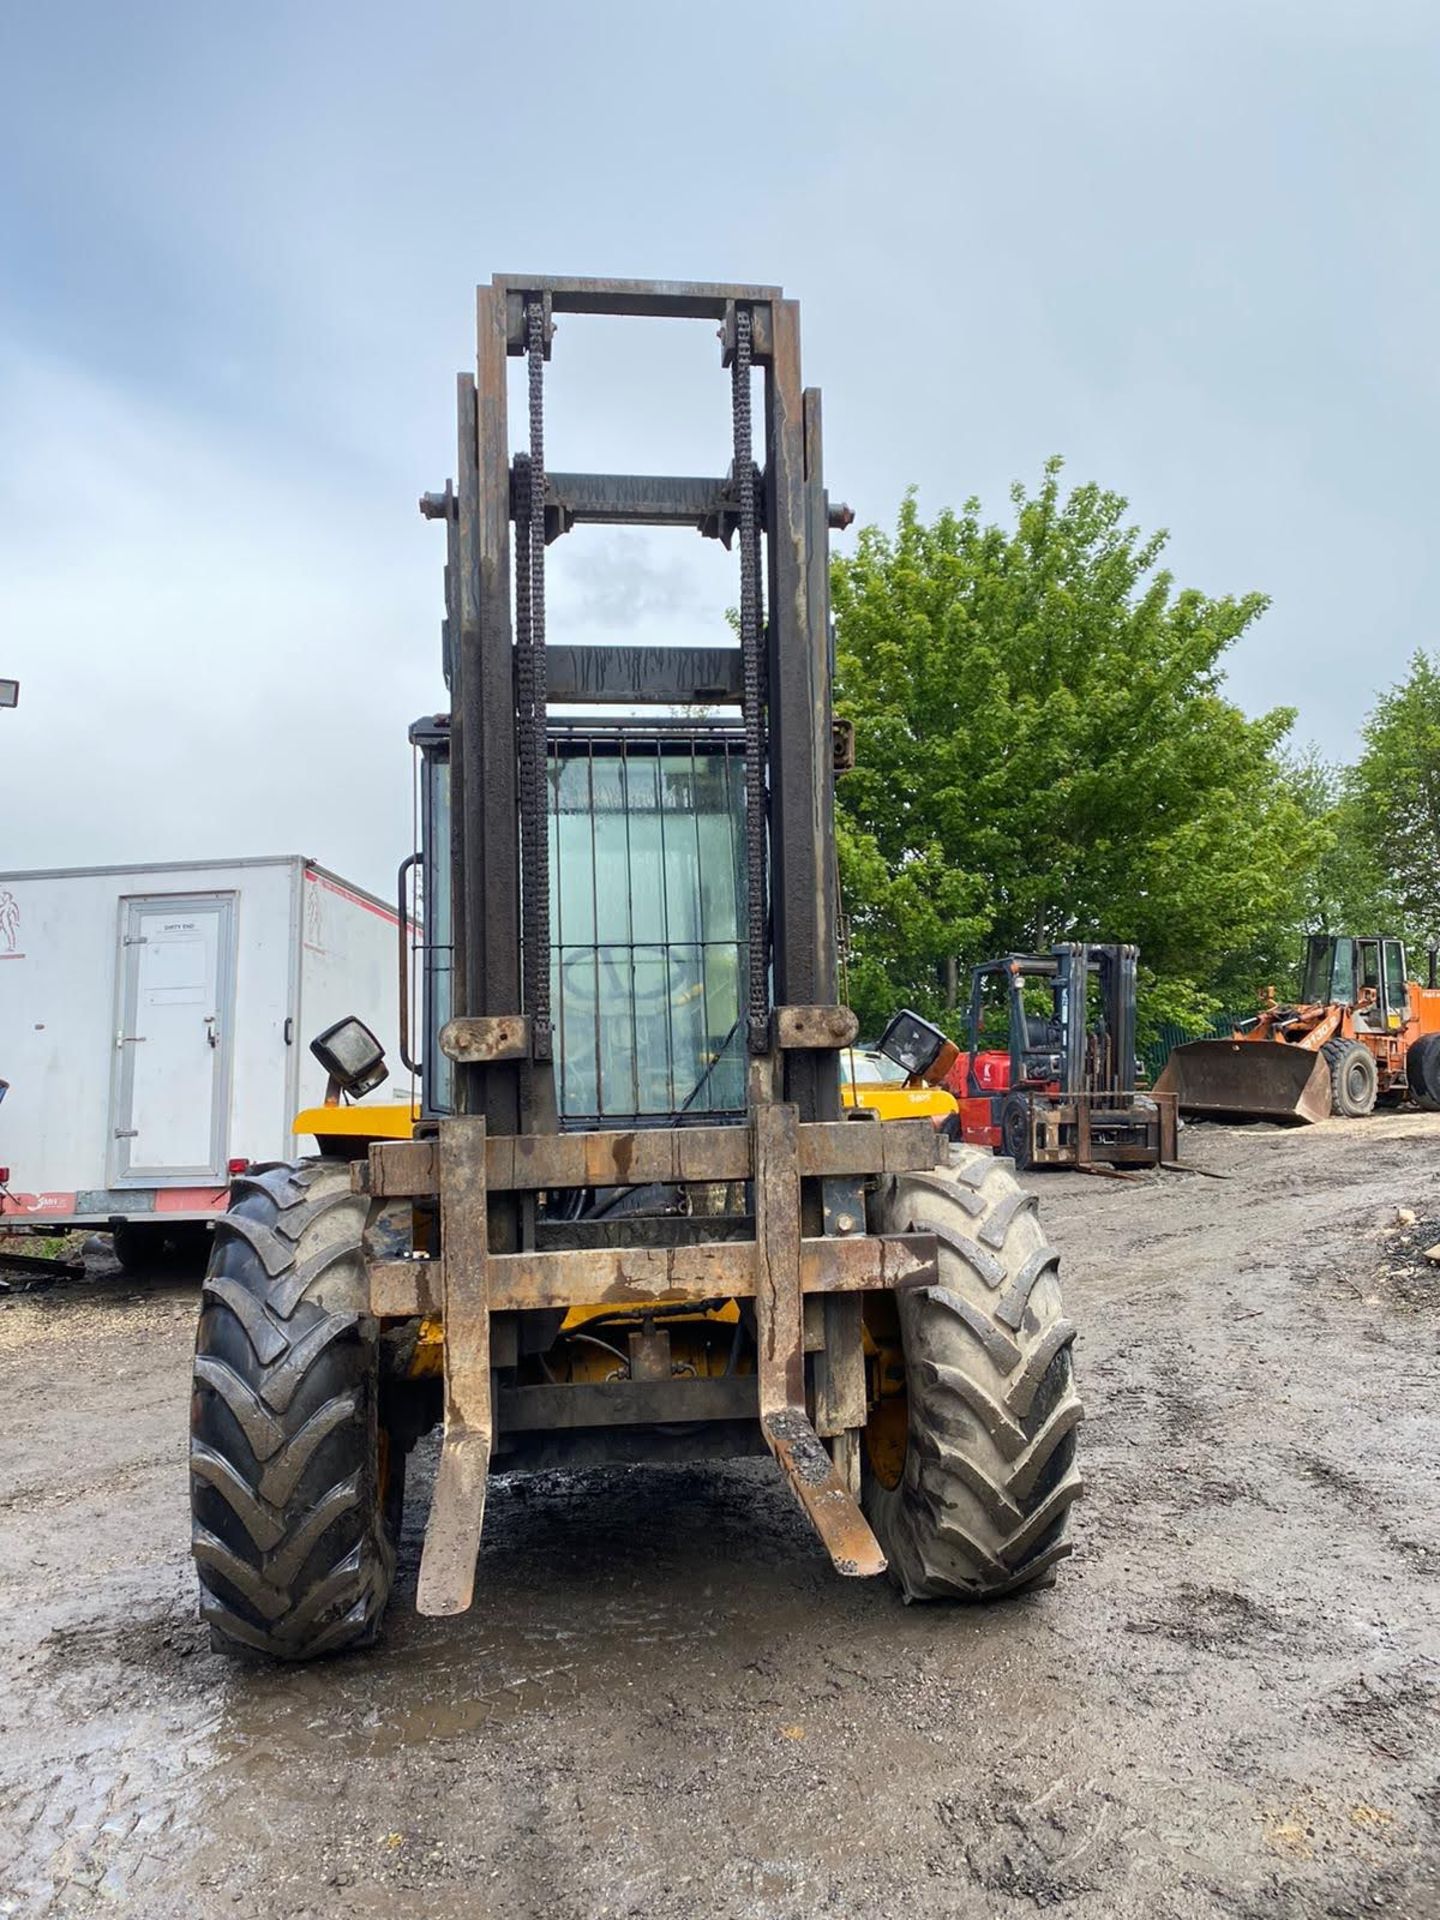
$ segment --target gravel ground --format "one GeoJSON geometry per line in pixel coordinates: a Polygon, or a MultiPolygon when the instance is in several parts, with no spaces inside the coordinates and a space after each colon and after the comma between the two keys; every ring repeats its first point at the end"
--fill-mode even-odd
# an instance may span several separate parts
{"type": "Polygon", "coordinates": [[[0,1915],[426,1916],[428,1920],[866,1916],[1179,1920],[1189,1916],[1440,1916],[1440,1272],[1421,1257],[1440,1236],[1440,1117],[1400,1114],[1301,1130],[1191,1128],[1186,1152],[1227,1180],[1175,1176],[1139,1185],[1043,1175],[1034,1180],[1078,1323],[1088,1498],[1077,1512],[1079,1549],[1051,1590],[985,1610],[902,1606],[887,1587],[835,1578],[767,1465],[543,1476],[492,1490],[476,1608],[460,1621],[421,1621],[412,1608],[431,1451],[415,1464],[398,1597],[382,1649],[299,1672],[235,1665],[212,1653],[195,1620],[187,1547],[185,1428],[195,1287],[92,1275],[0,1303],[0,1915]]]}

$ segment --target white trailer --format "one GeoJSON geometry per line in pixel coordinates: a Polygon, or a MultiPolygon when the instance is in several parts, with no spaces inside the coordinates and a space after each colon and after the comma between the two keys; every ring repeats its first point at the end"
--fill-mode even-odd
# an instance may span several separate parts
{"type": "Polygon", "coordinates": [[[309,1040],[346,1014],[359,1015],[383,1043],[393,1078],[376,1098],[393,1100],[404,1073],[398,1058],[398,923],[396,909],[300,855],[198,863],[0,873],[0,1076],[10,1087],[0,1106],[0,1220],[67,1227],[83,1224],[119,1228],[117,1243],[140,1257],[224,1209],[229,1178],[249,1163],[287,1158],[314,1145],[296,1142],[291,1125],[298,1109],[323,1102],[327,1076],[309,1051],[309,1040]]]}

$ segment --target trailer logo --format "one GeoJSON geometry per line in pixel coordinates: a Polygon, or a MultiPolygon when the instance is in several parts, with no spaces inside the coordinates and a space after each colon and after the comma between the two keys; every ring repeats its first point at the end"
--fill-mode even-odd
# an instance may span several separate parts
{"type": "Polygon", "coordinates": [[[18,947],[20,924],[20,906],[13,893],[7,889],[0,889],[0,959],[25,957],[18,947]]]}
{"type": "Polygon", "coordinates": [[[323,906],[319,888],[312,873],[306,873],[307,884],[304,896],[304,925],[303,944],[308,950],[321,954],[325,953],[323,906]]]}

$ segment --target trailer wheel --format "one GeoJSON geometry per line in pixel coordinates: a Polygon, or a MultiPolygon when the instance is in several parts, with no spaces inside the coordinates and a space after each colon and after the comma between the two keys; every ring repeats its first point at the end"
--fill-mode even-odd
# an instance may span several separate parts
{"type": "Polygon", "coordinates": [[[1023,1095],[1011,1095],[1006,1099],[1001,1116],[1001,1153],[1013,1160],[1016,1170],[1021,1172],[1029,1170],[1033,1164],[1031,1148],[1030,1103],[1023,1095]]]}
{"type": "Polygon", "coordinates": [[[192,1547],[200,1582],[200,1611],[218,1648],[293,1661],[370,1643],[377,1637],[393,1576],[403,1488],[404,1455],[380,1423],[378,1328],[369,1315],[362,1242],[368,1202],[352,1192],[348,1163],[321,1160],[259,1168],[234,1181],[229,1211],[218,1220],[197,1335],[191,1422],[192,1547]]]}
{"type": "Polygon", "coordinates": [[[877,1230],[933,1233],[939,1248],[939,1284],[880,1297],[897,1318],[909,1419],[903,1444],[898,1443],[893,1408],[882,1399],[865,1437],[864,1507],[906,1600],[995,1597],[1032,1585],[1070,1552],[1070,1508],[1083,1489],[1074,1456],[1082,1409],[1071,1373],[1074,1327],[1062,1316],[1056,1252],[1045,1244],[1032,1197],[990,1155],[959,1147],[947,1170],[896,1176],[883,1184],[873,1210],[877,1230]]]}
{"type": "Polygon", "coordinates": [[[1422,1034],[1406,1051],[1406,1078],[1411,1095],[1416,1105],[1427,1111],[1440,1111],[1440,1033],[1422,1034]]]}
{"type": "Polygon", "coordinates": [[[1328,1042],[1322,1050],[1331,1072],[1333,1111],[1346,1117],[1364,1117],[1374,1109],[1378,1088],[1378,1070],[1373,1054],[1360,1042],[1349,1039],[1328,1042]]]}

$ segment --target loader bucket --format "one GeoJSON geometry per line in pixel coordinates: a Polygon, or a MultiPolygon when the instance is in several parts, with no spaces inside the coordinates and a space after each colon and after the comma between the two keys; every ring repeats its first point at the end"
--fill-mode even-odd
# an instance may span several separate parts
{"type": "Polygon", "coordinates": [[[1308,1123],[1323,1120],[1331,1114],[1331,1085],[1329,1068],[1323,1057],[1305,1048],[1278,1041],[1215,1039],[1188,1043],[1175,1048],[1155,1084],[1155,1091],[1177,1093],[1180,1111],[1219,1117],[1264,1119],[1308,1123]]]}

